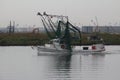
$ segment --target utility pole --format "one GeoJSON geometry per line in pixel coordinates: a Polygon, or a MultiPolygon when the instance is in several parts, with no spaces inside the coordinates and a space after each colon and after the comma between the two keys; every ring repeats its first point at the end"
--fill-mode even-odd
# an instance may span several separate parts
{"type": "Polygon", "coordinates": [[[13,26],[10,20],[10,25],[8,26],[9,30],[9,34],[14,33],[15,23],[15,21],[13,21],[13,26]]]}
{"type": "Polygon", "coordinates": [[[13,28],[12,33],[14,33],[15,29],[15,21],[13,21],[13,28]]]}
{"type": "Polygon", "coordinates": [[[9,34],[11,34],[11,29],[12,25],[11,27],[11,22],[10,20],[9,30],[9,34]]]}

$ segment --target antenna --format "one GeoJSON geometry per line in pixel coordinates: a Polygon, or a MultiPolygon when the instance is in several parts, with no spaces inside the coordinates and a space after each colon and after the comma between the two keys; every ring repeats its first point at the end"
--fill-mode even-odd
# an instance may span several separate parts
{"type": "Polygon", "coordinates": [[[96,27],[94,31],[97,32],[101,31],[99,30],[98,21],[97,17],[95,15],[95,20],[96,21],[92,20],[91,21],[96,27]]]}

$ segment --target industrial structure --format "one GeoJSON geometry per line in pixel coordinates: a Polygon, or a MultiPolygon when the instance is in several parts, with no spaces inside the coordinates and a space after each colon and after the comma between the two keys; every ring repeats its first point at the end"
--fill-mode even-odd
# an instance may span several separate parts
{"type": "MultiPolygon", "coordinates": [[[[120,34],[120,26],[98,26],[98,29],[100,33],[107,33],[116,34],[120,34]]],[[[97,26],[82,26],[82,32],[85,33],[93,33],[95,31],[96,27],[97,26]]]]}

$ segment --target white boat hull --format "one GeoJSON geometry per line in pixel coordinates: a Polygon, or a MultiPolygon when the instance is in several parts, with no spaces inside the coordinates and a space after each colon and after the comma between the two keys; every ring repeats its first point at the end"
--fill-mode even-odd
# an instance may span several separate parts
{"type": "MultiPolygon", "coordinates": [[[[102,53],[106,50],[104,48],[98,49],[97,48],[94,50],[90,47],[92,46],[84,46],[80,47],[77,49],[74,48],[74,50],[73,48],[71,53],[69,50],[65,49],[59,49],[52,47],[46,46],[48,47],[42,46],[37,46],[36,49],[37,47],[38,55],[46,54],[44,55],[48,54],[50,55],[54,54],[52,55],[63,54],[70,54],[68,53],[75,54],[95,54],[102,53]],[[83,47],[88,47],[88,49],[87,50],[83,50],[83,47]]],[[[100,47],[100,46],[99,45],[99,47],[100,47]]]]}

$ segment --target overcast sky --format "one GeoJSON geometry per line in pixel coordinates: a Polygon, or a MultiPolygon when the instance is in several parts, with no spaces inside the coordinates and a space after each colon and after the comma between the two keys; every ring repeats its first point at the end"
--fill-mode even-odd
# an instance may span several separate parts
{"type": "Polygon", "coordinates": [[[120,0],[0,0],[0,27],[5,27],[9,25],[9,21],[11,20],[14,21],[21,26],[29,25],[31,26],[33,25],[40,26],[41,22],[39,17],[36,15],[38,11],[39,12],[43,12],[45,11],[50,14],[67,15],[72,22],[77,25],[93,25],[93,23],[91,23],[91,20],[95,20],[95,16],[97,16],[98,21],[99,25],[110,25],[110,22],[113,25],[117,23],[118,24],[120,25],[120,0]]]}

